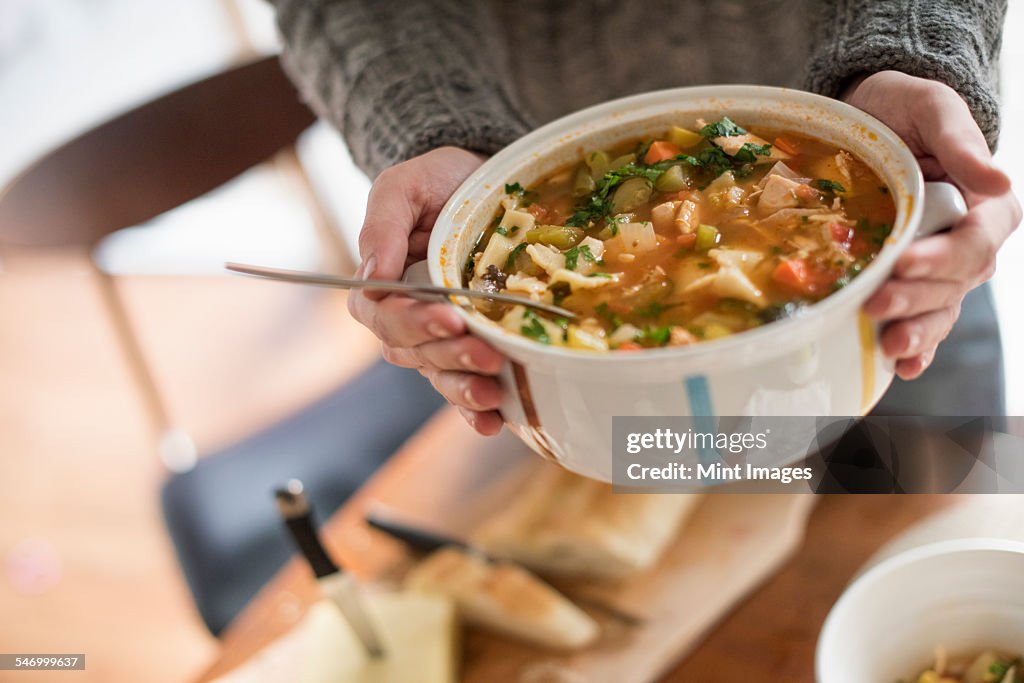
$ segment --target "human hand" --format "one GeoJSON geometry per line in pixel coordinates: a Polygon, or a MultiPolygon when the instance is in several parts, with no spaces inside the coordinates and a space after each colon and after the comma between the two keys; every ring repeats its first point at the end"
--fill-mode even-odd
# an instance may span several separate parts
{"type": "MultiPolygon", "coordinates": [[[[467,333],[466,325],[449,304],[420,302],[404,296],[362,290],[349,292],[348,303],[352,315],[381,339],[384,358],[395,365],[418,369],[448,401],[457,406],[467,422],[482,434],[491,435],[501,430],[502,420],[496,409],[500,403],[500,388],[495,377],[504,361],[502,356],[483,341],[467,333]]],[[[392,167],[381,173],[371,187],[364,224],[358,241],[362,261],[356,276],[368,279],[399,279],[410,264],[425,258],[430,233],[441,209],[455,190],[485,160],[482,156],[455,147],[443,147],[392,167]]]]}
{"type": "Polygon", "coordinates": [[[951,181],[963,192],[969,211],[949,232],[922,238],[910,246],[897,261],[891,278],[866,303],[863,310],[875,319],[886,323],[881,338],[883,352],[896,360],[896,373],[903,379],[915,379],[929,366],[938,343],[945,339],[959,315],[964,294],[991,278],[995,270],[997,251],[1021,221],[1021,207],[1012,192],[1009,178],[993,165],[987,144],[963,99],[954,90],[941,83],[893,71],[874,73],[852,87],[844,100],[879,119],[900,136],[916,156],[926,179],[951,181]]]}

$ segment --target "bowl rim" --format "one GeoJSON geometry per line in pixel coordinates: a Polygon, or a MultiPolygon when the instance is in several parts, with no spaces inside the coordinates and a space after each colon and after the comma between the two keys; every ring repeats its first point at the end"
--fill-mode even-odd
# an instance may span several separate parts
{"type": "Polygon", "coordinates": [[[883,123],[865,112],[839,100],[796,89],[757,85],[710,85],[656,90],[608,101],[579,110],[543,125],[507,146],[488,159],[461,184],[439,213],[429,240],[427,260],[431,282],[444,286],[446,266],[442,264],[442,248],[459,226],[454,214],[468,201],[467,196],[481,187],[500,185],[509,179],[497,173],[502,166],[521,164],[537,155],[536,150],[545,147],[551,150],[575,143],[571,134],[597,121],[599,125],[590,132],[614,130],[623,111],[638,117],[648,110],[655,116],[666,104],[680,100],[741,98],[784,104],[800,104],[828,111],[876,136],[878,142],[890,148],[895,159],[902,161],[908,174],[908,194],[912,197],[910,211],[900,212],[905,197],[897,197],[897,219],[892,229],[899,232],[897,239],[890,239],[862,275],[840,290],[813,304],[799,315],[776,321],[720,339],[704,341],[694,345],[645,349],[629,353],[611,353],[540,344],[505,330],[478,312],[457,304],[455,309],[472,331],[488,340],[509,346],[526,355],[537,354],[569,362],[582,360],[604,364],[637,363],[684,358],[690,360],[765,344],[772,338],[796,337],[799,330],[820,324],[840,309],[859,307],[889,273],[896,260],[913,240],[924,210],[924,178],[914,156],[902,139],[883,123]]]}
{"type": "Polygon", "coordinates": [[[825,680],[825,659],[832,656],[834,646],[832,634],[836,631],[838,621],[851,605],[863,598],[864,594],[893,572],[926,560],[932,560],[939,557],[979,551],[994,551],[1011,555],[1024,555],[1024,542],[996,537],[975,536],[934,542],[908,549],[882,560],[854,578],[845,588],[828,613],[820,631],[815,650],[815,674],[817,682],[825,680]]]}

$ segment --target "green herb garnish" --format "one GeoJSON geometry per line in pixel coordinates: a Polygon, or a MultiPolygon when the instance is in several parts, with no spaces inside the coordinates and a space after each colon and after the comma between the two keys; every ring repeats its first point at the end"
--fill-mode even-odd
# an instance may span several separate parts
{"type": "Polygon", "coordinates": [[[596,264],[597,260],[592,253],[589,245],[577,245],[565,252],[565,267],[570,270],[576,270],[580,255],[587,261],[596,264]]]}
{"type": "Polygon", "coordinates": [[[544,344],[550,344],[551,340],[546,329],[543,325],[540,320],[532,310],[526,309],[523,318],[523,323],[521,327],[521,333],[525,336],[533,339],[544,344]]]}
{"type": "Polygon", "coordinates": [[[767,144],[760,145],[750,142],[744,144],[732,157],[740,162],[755,163],[757,155],[764,156],[770,156],[771,152],[771,144],[767,144]]]}
{"type": "Polygon", "coordinates": [[[565,282],[557,282],[549,285],[549,290],[552,294],[553,298],[553,304],[557,306],[562,304],[563,300],[571,294],[571,286],[565,282]]]}
{"type": "Polygon", "coordinates": [[[527,247],[527,243],[523,242],[512,249],[507,258],[505,266],[505,270],[511,269],[514,265],[517,258],[527,247]]]}
{"type": "Polygon", "coordinates": [[[624,322],[620,315],[612,311],[606,302],[603,302],[595,307],[595,311],[599,316],[607,321],[614,329],[620,327],[624,322]]]}
{"type": "Polygon", "coordinates": [[[840,183],[827,179],[817,179],[812,182],[813,186],[822,191],[828,193],[845,193],[846,191],[845,187],[840,183]]]}
{"type": "Polygon", "coordinates": [[[722,137],[731,137],[746,134],[747,131],[727,117],[723,117],[722,119],[714,123],[706,125],[699,131],[700,135],[707,138],[722,137]]]}
{"type": "Polygon", "coordinates": [[[647,326],[642,330],[637,340],[642,344],[646,342],[651,345],[664,346],[669,340],[671,333],[671,326],[667,325],[657,327],[647,326]]]}

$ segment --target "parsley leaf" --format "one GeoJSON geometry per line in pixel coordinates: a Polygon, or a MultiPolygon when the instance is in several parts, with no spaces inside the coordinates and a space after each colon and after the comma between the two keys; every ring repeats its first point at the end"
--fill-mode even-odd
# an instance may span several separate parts
{"type": "Polygon", "coordinates": [[[747,131],[727,117],[723,117],[722,119],[714,123],[706,125],[699,131],[700,135],[707,138],[722,137],[731,137],[746,134],[747,131]]]}
{"type": "Polygon", "coordinates": [[[831,193],[845,193],[846,191],[845,187],[840,183],[827,179],[817,179],[812,182],[814,187],[824,192],[831,193]]]}
{"type": "Polygon", "coordinates": [[[671,326],[667,325],[658,327],[646,326],[641,332],[637,340],[643,344],[645,342],[650,345],[663,346],[668,343],[671,333],[671,326]]]}
{"type": "Polygon", "coordinates": [[[526,309],[523,318],[523,323],[521,327],[521,331],[522,335],[533,339],[544,344],[550,344],[551,340],[546,329],[532,310],[526,309]]]}
{"type": "Polygon", "coordinates": [[[553,304],[557,306],[561,305],[565,298],[571,294],[571,286],[565,282],[557,282],[549,285],[549,290],[553,296],[553,304]]]}
{"type": "Polygon", "coordinates": [[[595,311],[599,316],[607,321],[614,328],[620,327],[623,323],[623,319],[616,313],[611,310],[607,302],[603,302],[595,307],[595,311]]]}
{"type": "Polygon", "coordinates": [[[770,156],[771,144],[767,144],[760,145],[750,142],[746,142],[742,146],[733,156],[735,160],[748,163],[752,163],[756,161],[756,156],[770,156]]]}
{"type": "Polygon", "coordinates": [[[500,235],[504,236],[508,236],[508,230],[503,226],[499,226],[495,228],[494,232],[500,235]]]}
{"type": "Polygon", "coordinates": [[[519,182],[516,182],[511,184],[506,184],[504,189],[506,194],[516,196],[522,200],[521,204],[524,206],[528,206],[533,203],[538,199],[538,193],[533,191],[526,190],[519,182]]]}
{"type": "Polygon", "coordinates": [[[664,304],[657,301],[652,301],[644,306],[635,307],[634,312],[638,315],[647,318],[657,318],[666,311],[681,305],[681,303],[674,303],[664,304]]]}
{"type": "Polygon", "coordinates": [[[589,245],[579,245],[571,248],[565,252],[565,267],[570,270],[576,270],[579,257],[582,256],[586,260],[592,263],[596,263],[596,259],[592,253],[589,245]]]}
{"type": "Polygon", "coordinates": [[[511,269],[514,265],[517,258],[528,246],[526,242],[523,242],[514,247],[508,256],[505,266],[505,270],[511,269]]]}

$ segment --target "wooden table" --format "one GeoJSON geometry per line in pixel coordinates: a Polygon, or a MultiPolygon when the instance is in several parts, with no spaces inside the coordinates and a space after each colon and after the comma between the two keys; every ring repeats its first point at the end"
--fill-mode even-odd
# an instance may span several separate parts
{"type": "MultiPolygon", "coordinates": [[[[823,496],[810,520],[805,543],[783,569],[709,633],[707,639],[662,680],[671,682],[734,683],[741,681],[812,683],[815,641],[827,612],[859,567],[885,542],[926,515],[957,502],[958,496],[920,495],[886,496],[823,496]]],[[[340,560],[362,577],[391,576],[408,562],[402,546],[367,529],[362,521],[369,505],[383,504],[419,519],[442,520],[447,532],[462,534],[479,515],[474,509],[492,496],[484,490],[496,480],[515,481],[512,471],[524,465],[522,451],[507,440],[484,440],[462,425],[457,414],[448,409],[427,425],[345,506],[324,526],[325,543],[340,560]]],[[[260,593],[225,633],[220,656],[198,681],[207,681],[232,669],[295,624],[318,594],[307,566],[294,560],[260,593]]],[[[473,636],[466,639],[465,650],[472,656],[473,636]]]]}

